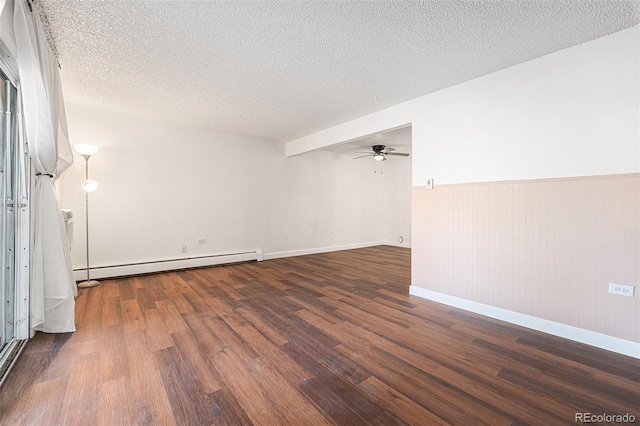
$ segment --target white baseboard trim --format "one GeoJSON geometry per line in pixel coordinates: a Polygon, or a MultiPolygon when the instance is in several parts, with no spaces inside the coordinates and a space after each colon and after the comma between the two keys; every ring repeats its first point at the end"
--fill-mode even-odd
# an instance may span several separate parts
{"type": "Polygon", "coordinates": [[[635,358],[640,359],[640,343],[630,341],[556,322],[484,304],[410,285],[409,294],[472,312],[496,319],[553,335],[593,346],[635,358]]]}
{"type": "Polygon", "coordinates": [[[404,248],[411,248],[411,244],[409,243],[400,243],[393,241],[386,240],[382,243],[385,245],[404,248]]]}
{"type": "MultiPolygon", "coordinates": [[[[210,266],[247,261],[262,261],[263,254],[261,250],[256,250],[244,252],[232,253],[186,258],[174,259],[109,266],[90,268],[90,279],[110,278],[122,276],[142,274],[192,268],[210,266]]],[[[74,270],[74,277],[76,281],[84,281],[87,277],[87,273],[86,268],[74,270]]]]}
{"type": "Polygon", "coordinates": [[[336,251],[346,250],[377,246],[387,244],[383,241],[378,241],[376,242],[360,243],[337,246],[331,246],[308,249],[268,253],[264,253],[264,258],[265,260],[290,257],[324,253],[336,251]]]}
{"type": "MultiPolygon", "coordinates": [[[[111,278],[123,276],[152,273],[191,268],[211,266],[246,261],[260,261],[281,258],[323,253],[384,245],[393,245],[405,247],[411,246],[385,241],[372,242],[351,244],[281,252],[263,253],[260,249],[245,252],[176,259],[145,262],[90,268],[90,279],[96,279],[111,278]]],[[[74,280],[83,282],[87,277],[86,268],[74,269],[74,280]]]]}

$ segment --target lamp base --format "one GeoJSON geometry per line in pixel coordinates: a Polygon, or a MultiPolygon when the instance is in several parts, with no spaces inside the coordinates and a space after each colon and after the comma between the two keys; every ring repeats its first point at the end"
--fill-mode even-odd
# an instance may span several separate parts
{"type": "Polygon", "coordinates": [[[100,282],[96,280],[87,280],[89,281],[84,281],[77,284],[77,287],[80,288],[89,288],[94,287],[100,284],[100,282]]]}

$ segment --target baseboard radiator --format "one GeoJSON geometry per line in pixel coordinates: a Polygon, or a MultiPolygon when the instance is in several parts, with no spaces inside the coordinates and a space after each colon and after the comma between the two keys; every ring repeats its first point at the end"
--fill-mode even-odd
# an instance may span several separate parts
{"type": "MultiPolygon", "coordinates": [[[[251,251],[219,254],[204,256],[135,263],[90,268],[90,279],[110,278],[124,276],[135,275],[184,269],[211,266],[249,261],[263,261],[263,252],[260,249],[251,251]]],[[[87,279],[87,272],[86,268],[74,270],[74,277],[78,282],[87,279]]]]}

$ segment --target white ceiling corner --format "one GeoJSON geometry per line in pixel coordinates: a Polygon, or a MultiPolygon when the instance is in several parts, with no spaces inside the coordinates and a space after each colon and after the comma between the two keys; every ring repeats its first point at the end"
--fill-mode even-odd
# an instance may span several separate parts
{"type": "Polygon", "coordinates": [[[66,100],[71,103],[286,142],[444,88],[633,26],[639,22],[639,2],[631,0],[570,0],[548,1],[521,0],[365,1],[308,1],[40,0],[58,52],[66,100]]]}

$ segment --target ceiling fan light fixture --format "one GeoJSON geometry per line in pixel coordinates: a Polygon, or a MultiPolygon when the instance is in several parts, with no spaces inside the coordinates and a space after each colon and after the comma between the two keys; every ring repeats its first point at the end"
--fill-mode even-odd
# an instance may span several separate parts
{"type": "Polygon", "coordinates": [[[373,155],[374,160],[379,161],[385,161],[386,159],[385,155],[383,153],[377,152],[373,155]]]}

